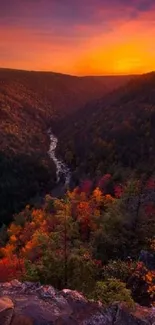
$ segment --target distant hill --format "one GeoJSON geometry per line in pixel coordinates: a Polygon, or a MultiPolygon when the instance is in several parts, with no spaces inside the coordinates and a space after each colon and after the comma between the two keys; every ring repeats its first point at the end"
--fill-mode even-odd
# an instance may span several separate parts
{"type": "Polygon", "coordinates": [[[59,154],[65,157],[66,162],[74,171],[75,178],[81,175],[91,175],[98,177],[106,172],[110,172],[114,174],[116,179],[132,173],[143,174],[151,174],[155,173],[155,158],[154,154],[155,150],[155,72],[141,76],[131,80],[127,84],[105,96],[101,99],[88,104],[82,109],[75,114],[66,123],[66,128],[60,132],[59,139],[59,154]]]}
{"type": "Polygon", "coordinates": [[[111,77],[75,77],[55,73],[41,72],[31,72],[15,70],[0,69],[0,125],[1,149],[9,150],[17,149],[21,152],[25,151],[25,144],[26,146],[26,151],[31,149],[31,145],[34,144],[35,150],[39,150],[43,137],[42,132],[47,131],[47,127],[51,125],[51,121],[56,120],[63,117],[67,114],[72,113],[87,102],[99,97],[115,88],[119,87],[131,78],[129,76],[111,77]],[[38,130],[42,131],[40,136],[38,130]],[[16,137],[18,138],[16,142],[16,137]]]}
{"type": "Polygon", "coordinates": [[[59,120],[74,113],[88,101],[92,101],[102,96],[112,90],[120,87],[131,78],[130,76],[110,77],[77,77],[49,72],[33,72],[5,69],[0,69],[0,216],[2,222],[10,220],[10,215],[18,211],[29,202],[31,198],[38,196],[42,196],[45,192],[50,190],[55,183],[55,168],[47,153],[49,148],[49,138],[47,134],[48,128],[52,125],[56,126],[59,120]]]}

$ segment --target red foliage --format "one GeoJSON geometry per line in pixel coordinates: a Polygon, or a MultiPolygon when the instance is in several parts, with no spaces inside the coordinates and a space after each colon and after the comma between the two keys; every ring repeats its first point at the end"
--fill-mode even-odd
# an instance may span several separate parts
{"type": "Polygon", "coordinates": [[[145,206],[145,212],[147,216],[151,216],[155,214],[155,207],[154,203],[151,203],[151,202],[145,206]]]}
{"type": "Polygon", "coordinates": [[[18,257],[14,257],[12,258],[4,258],[0,260],[0,282],[5,282],[10,281],[14,279],[21,279],[24,273],[24,261],[21,259],[16,258],[18,257]]]}
{"type": "Polygon", "coordinates": [[[96,266],[98,267],[102,267],[102,262],[103,261],[94,259],[93,261],[96,266]]]}
{"type": "Polygon", "coordinates": [[[150,179],[147,181],[146,188],[150,190],[151,190],[155,189],[155,179],[150,179]]]}
{"type": "Polygon", "coordinates": [[[87,194],[91,194],[90,193],[92,189],[92,181],[88,180],[84,180],[86,181],[83,181],[80,188],[81,192],[83,192],[87,194]]]}
{"type": "Polygon", "coordinates": [[[111,179],[112,178],[111,174],[105,174],[99,181],[98,183],[98,187],[103,190],[103,193],[105,191],[106,193],[106,187],[108,183],[111,179]]]}
{"type": "Polygon", "coordinates": [[[122,185],[116,185],[114,189],[115,196],[116,198],[120,198],[123,194],[123,189],[122,185]]]}

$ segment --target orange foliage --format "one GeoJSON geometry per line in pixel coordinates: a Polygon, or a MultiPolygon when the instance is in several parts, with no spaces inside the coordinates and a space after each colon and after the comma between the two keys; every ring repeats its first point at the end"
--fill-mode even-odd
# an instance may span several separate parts
{"type": "Polygon", "coordinates": [[[103,200],[103,195],[101,190],[97,187],[93,192],[92,197],[93,200],[97,203],[101,204],[101,203],[103,200]]]}
{"type": "Polygon", "coordinates": [[[90,195],[77,189],[72,191],[68,191],[65,199],[54,199],[47,195],[44,207],[41,209],[31,209],[27,206],[25,210],[26,214],[25,222],[22,226],[12,223],[8,229],[9,240],[6,246],[0,250],[3,256],[10,260],[12,256],[16,254],[19,257],[27,258],[34,261],[42,255],[44,244],[48,247],[50,239],[51,233],[63,232],[64,226],[64,222],[76,222],[79,230],[80,235],[82,240],[88,240],[92,231],[93,233],[97,228],[107,203],[111,203],[114,199],[109,195],[104,196],[101,190],[97,187],[90,195]]]}
{"type": "Polygon", "coordinates": [[[155,306],[155,302],[154,304],[155,298],[155,271],[153,270],[148,270],[144,264],[142,263],[144,262],[138,262],[137,266],[134,272],[134,275],[138,278],[142,280],[143,280],[146,285],[146,288],[148,295],[149,293],[150,299],[152,302],[153,306],[155,306]]]}
{"type": "Polygon", "coordinates": [[[152,301],[153,301],[153,305],[155,306],[155,271],[148,271],[143,278],[147,284],[148,288],[148,292],[152,301]]]}

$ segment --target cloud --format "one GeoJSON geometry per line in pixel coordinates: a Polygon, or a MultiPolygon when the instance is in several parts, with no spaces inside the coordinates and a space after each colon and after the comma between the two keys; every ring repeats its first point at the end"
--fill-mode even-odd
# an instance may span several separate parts
{"type": "Polygon", "coordinates": [[[135,70],[137,65],[141,67],[141,62],[144,57],[140,53],[145,51],[145,57],[152,62],[152,55],[155,55],[155,50],[152,44],[152,40],[155,34],[154,23],[155,25],[155,9],[154,0],[48,0],[0,0],[0,37],[1,41],[0,54],[0,65],[11,65],[34,69],[46,69],[83,74],[87,72],[90,73],[109,71],[117,71],[133,64],[135,70]]]}
{"type": "Polygon", "coordinates": [[[104,20],[108,20],[115,16],[121,17],[123,9],[123,13],[126,17],[132,13],[136,13],[149,10],[153,5],[153,0],[109,0],[66,0],[4,0],[6,1],[1,0],[1,5],[0,16],[3,20],[7,20],[7,23],[11,23],[16,21],[16,23],[22,23],[28,22],[34,19],[34,23],[39,22],[43,24],[47,21],[53,23],[53,24],[57,22],[62,23],[66,23],[71,26],[82,23],[90,24],[99,22],[97,21],[99,12],[106,13],[108,12],[108,16],[103,15],[104,20]]]}

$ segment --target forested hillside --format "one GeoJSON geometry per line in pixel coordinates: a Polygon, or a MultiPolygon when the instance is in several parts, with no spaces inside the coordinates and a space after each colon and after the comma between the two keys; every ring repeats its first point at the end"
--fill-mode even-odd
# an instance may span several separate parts
{"type": "Polygon", "coordinates": [[[0,222],[8,222],[11,216],[33,198],[44,193],[51,190],[55,182],[55,168],[53,163],[49,158],[48,154],[49,144],[49,138],[47,131],[53,121],[57,121],[61,118],[83,106],[86,102],[99,97],[113,88],[118,87],[131,77],[91,77],[81,78],[53,73],[34,72],[30,72],[14,70],[0,69],[0,222]]]}
{"type": "Polygon", "coordinates": [[[66,127],[60,132],[59,139],[59,152],[65,159],[67,163],[74,171],[75,179],[78,179],[80,174],[84,176],[89,175],[99,177],[106,172],[110,172],[117,178],[124,178],[136,172],[140,175],[144,173],[149,174],[154,173],[155,165],[155,159],[154,155],[155,147],[155,73],[150,73],[134,79],[124,86],[99,100],[88,104],[83,110],[77,112],[70,120],[66,121],[66,127]]]}
{"type": "Polygon", "coordinates": [[[155,300],[155,202],[155,160],[154,156],[155,142],[155,72],[128,80],[111,78],[111,86],[108,78],[79,78],[54,74],[2,70],[0,92],[0,142],[0,220],[3,225],[0,229],[0,281],[7,281],[15,278],[55,285],[57,289],[68,288],[82,292],[89,298],[102,302],[107,305],[116,301],[124,301],[132,308],[135,302],[152,307],[155,300]],[[71,187],[60,197],[53,195],[50,190],[55,187],[56,171],[52,159],[60,165],[64,159],[71,171],[71,187]],[[48,130],[51,126],[56,136],[51,135],[53,148],[51,149],[48,130]],[[118,89],[114,89],[114,79],[117,84],[118,89]],[[51,160],[48,155],[50,145],[51,160]],[[106,81],[107,88],[102,87],[106,81]]]}
{"type": "Polygon", "coordinates": [[[116,186],[111,175],[104,175],[95,188],[92,181],[85,182],[72,191],[67,191],[66,196],[60,199],[47,195],[41,208],[32,208],[27,205],[25,209],[15,216],[14,221],[9,226],[6,233],[4,226],[0,233],[0,254],[0,281],[6,281],[16,278],[34,282],[53,285],[58,289],[67,288],[83,292],[87,297],[101,302],[105,305],[118,301],[125,301],[130,307],[134,306],[134,300],[146,306],[154,305],[155,299],[155,222],[154,218],[155,208],[154,199],[143,201],[143,195],[150,197],[150,191],[155,191],[155,183],[153,178],[146,182],[139,180],[128,180],[121,186],[116,186]],[[110,194],[109,189],[113,190],[113,195],[110,194]]]}

